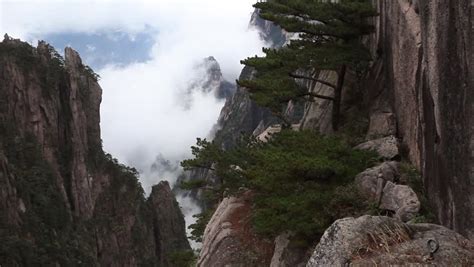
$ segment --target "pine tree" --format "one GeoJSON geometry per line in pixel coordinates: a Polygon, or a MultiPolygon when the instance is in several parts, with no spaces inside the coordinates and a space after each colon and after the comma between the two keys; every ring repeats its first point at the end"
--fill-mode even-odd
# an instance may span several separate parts
{"type": "Polygon", "coordinates": [[[333,128],[337,130],[339,122],[342,91],[344,84],[344,79],[348,68],[356,71],[366,69],[370,61],[370,54],[367,48],[361,43],[361,37],[374,32],[374,27],[368,23],[368,18],[378,15],[368,0],[345,0],[335,1],[313,0],[270,0],[266,2],[259,2],[253,6],[260,10],[261,18],[274,22],[288,32],[299,33],[300,38],[280,49],[263,49],[265,57],[252,57],[242,61],[244,65],[252,67],[257,71],[252,80],[238,80],[238,84],[249,89],[253,100],[258,104],[269,108],[288,125],[289,124],[282,114],[283,107],[291,100],[303,99],[309,101],[318,98],[329,100],[333,102],[333,128]],[[323,84],[335,90],[333,96],[320,95],[309,92],[307,88],[295,79],[309,80],[323,84]],[[324,70],[336,71],[338,78],[336,84],[316,78],[312,75],[302,75],[306,73],[315,73],[324,70]]]}

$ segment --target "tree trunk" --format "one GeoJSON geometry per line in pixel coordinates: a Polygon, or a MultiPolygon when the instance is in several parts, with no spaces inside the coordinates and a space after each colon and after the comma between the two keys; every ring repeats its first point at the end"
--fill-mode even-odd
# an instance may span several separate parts
{"type": "Polygon", "coordinates": [[[346,65],[342,65],[340,70],[338,72],[338,79],[337,84],[335,90],[333,103],[332,116],[332,124],[334,131],[337,131],[339,126],[341,102],[343,86],[344,86],[344,82],[346,71],[346,65]]]}

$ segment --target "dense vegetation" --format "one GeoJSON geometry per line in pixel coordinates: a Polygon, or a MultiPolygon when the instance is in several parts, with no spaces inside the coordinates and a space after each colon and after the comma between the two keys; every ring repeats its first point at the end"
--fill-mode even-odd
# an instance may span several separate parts
{"type": "Polygon", "coordinates": [[[376,11],[368,0],[346,0],[334,1],[312,0],[271,0],[264,2],[259,2],[253,6],[259,9],[262,18],[273,22],[288,32],[299,34],[299,38],[292,41],[281,49],[263,49],[265,57],[251,57],[241,62],[247,66],[253,67],[256,71],[252,79],[237,81],[239,85],[249,89],[252,99],[261,106],[270,108],[274,114],[280,118],[285,125],[289,125],[289,121],[282,112],[289,100],[302,100],[311,101],[315,98],[319,98],[332,101],[332,122],[334,130],[339,128],[340,109],[346,71],[352,71],[356,74],[362,74],[367,68],[371,59],[369,51],[362,43],[362,37],[374,33],[374,27],[370,24],[368,19],[377,15],[376,11]],[[323,95],[308,91],[305,85],[304,80],[323,84],[333,90],[332,95],[323,95]],[[317,79],[317,74],[325,70],[334,72],[337,76],[336,83],[326,80],[317,79]]]}
{"type": "Polygon", "coordinates": [[[4,264],[13,264],[17,263],[26,266],[44,266],[56,262],[63,265],[93,264],[93,250],[90,246],[94,240],[88,233],[88,224],[73,225],[72,218],[57,183],[57,179],[49,165],[43,158],[39,147],[34,137],[28,134],[24,137],[17,135],[11,124],[2,122],[0,126],[0,144],[0,148],[8,159],[10,171],[15,177],[12,181],[18,195],[23,201],[25,211],[22,216],[21,227],[16,228],[12,225],[7,224],[8,220],[7,214],[1,214],[0,221],[0,238],[2,242],[0,246],[0,258],[4,264]]]}
{"type": "MultiPolygon", "coordinates": [[[[236,195],[250,189],[254,195],[253,222],[256,232],[268,236],[275,236],[285,231],[290,231],[305,239],[312,240],[322,233],[333,221],[340,217],[358,214],[369,209],[370,205],[362,198],[352,184],[355,175],[371,165],[374,161],[374,155],[370,152],[354,150],[342,139],[335,137],[327,137],[308,131],[298,132],[284,129],[281,133],[275,134],[266,143],[253,138],[243,138],[237,146],[226,151],[219,148],[217,144],[203,140],[198,140],[198,144],[193,149],[194,159],[183,161],[182,165],[186,169],[206,167],[212,169],[218,180],[213,182],[195,181],[183,184],[185,188],[200,187],[216,200],[229,195],[236,195]]],[[[204,228],[195,224],[193,233],[198,240],[204,228]]],[[[209,216],[203,215],[203,219],[209,216]]]]}
{"type": "MultiPolygon", "coordinates": [[[[0,167],[9,168],[4,172],[0,171],[0,176],[9,175],[0,179],[0,183],[6,182],[16,191],[16,195],[21,201],[17,205],[23,210],[17,220],[5,211],[0,214],[0,262],[8,266],[48,266],[58,264],[62,266],[97,266],[96,239],[100,236],[106,237],[115,234],[119,236],[127,231],[124,228],[126,216],[132,216],[136,219],[132,229],[134,255],[142,255],[139,263],[149,263],[150,267],[158,261],[153,257],[147,258],[143,251],[150,250],[144,241],[152,234],[150,209],[146,203],[143,190],[138,181],[138,174],[136,170],[120,164],[110,155],[103,152],[101,143],[89,143],[96,139],[88,132],[87,170],[91,178],[106,174],[111,177],[110,183],[99,196],[93,217],[87,220],[74,215],[72,175],[74,156],[70,134],[69,123],[72,117],[72,111],[69,105],[70,80],[64,60],[52,47],[44,43],[38,49],[18,40],[8,39],[0,44],[0,63],[12,62],[25,75],[36,77],[43,97],[46,101],[58,101],[60,114],[58,120],[65,128],[58,137],[58,146],[53,152],[58,161],[57,165],[44,159],[42,148],[34,134],[27,131],[21,131],[21,126],[9,114],[8,91],[4,84],[0,84],[0,124],[0,160],[6,164],[0,167]],[[118,213],[117,210],[128,212],[128,214],[118,213]],[[112,205],[115,205],[121,209],[112,209],[112,205]],[[53,170],[56,165],[59,173],[53,170]],[[63,195],[64,189],[67,197],[63,195]]],[[[90,102],[90,92],[88,91],[89,79],[79,79],[81,90],[81,102],[86,107],[90,102]]],[[[90,69],[83,65],[80,74],[93,80],[98,79],[90,69]]],[[[1,183],[0,187],[8,187],[1,183]]],[[[4,79],[11,78],[4,75],[4,79]]]]}

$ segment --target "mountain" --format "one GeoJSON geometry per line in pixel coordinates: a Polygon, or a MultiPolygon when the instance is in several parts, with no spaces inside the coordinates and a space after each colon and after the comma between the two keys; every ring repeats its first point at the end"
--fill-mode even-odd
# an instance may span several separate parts
{"type": "Polygon", "coordinates": [[[146,199],[138,179],[136,170],[123,165],[102,150],[99,109],[102,91],[97,81],[99,77],[88,67],[84,65],[77,52],[70,48],[65,48],[65,60],[50,45],[40,41],[36,48],[6,35],[0,46],[0,241],[0,265],[5,266],[98,266],[136,266],[140,265],[157,266],[172,266],[173,253],[184,253],[190,249],[186,236],[183,216],[168,184],[163,182],[155,186],[150,197],[146,199]]]}
{"type": "Polygon", "coordinates": [[[192,82],[189,90],[192,91],[200,88],[202,92],[208,93],[211,92],[219,99],[225,99],[233,95],[235,91],[235,85],[231,83],[224,79],[221,70],[220,65],[214,57],[211,56],[203,59],[201,63],[197,65],[196,69],[200,72],[199,78],[192,82]]]}
{"type": "MultiPolygon", "coordinates": [[[[259,266],[300,266],[385,265],[436,264],[441,266],[474,264],[474,188],[473,181],[474,119],[473,105],[474,101],[472,61],[472,5],[466,1],[372,1],[380,15],[372,20],[377,32],[365,40],[371,51],[374,61],[369,71],[356,87],[356,77],[352,74],[347,75],[345,85],[355,93],[343,95],[341,133],[350,135],[358,148],[376,150],[383,161],[379,165],[360,174],[356,178],[357,186],[368,191],[387,216],[366,216],[336,220],[315,243],[305,247],[293,242],[290,233],[283,233],[274,239],[262,237],[257,241],[252,229],[250,212],[252,200],[248,194],[225,198],[218,205],[206,228],[198,266],[226,265],[259,266]],[[417,223],[412,217],[430,209],[434,218],[431,223],[417,223]],[[407,185],[406,176],[419,179],[418,185],[407,185]],[[407,170],[406,164],[413,166],[407,170]]],[[[259,134],[266,130],[273,131],[279,127],[271,127],[275,121],[262,109],[254,105],[245,89],[238,88],[232,99],[228,100],[222,111],[215,140],[225,147],[232,146],[232,139],[241,132],[259,134]]],[[[332,102],[317,99],[306,104],[303,115],[297,124],[299,129],[315,131],[329,135],[334,133],[331,123],[332,102]]],[[[274,38],[274,44],[283,44],[276,31],[260,21],[262,36],[274,38]]],[[[307,83],[308,90],[329,96],[333,90],[319,83],[307,83]]],[[[313,77],[335,83],[335,72],[321,71],[313,77]]],[[[252,70],[244,68],[243,77],[252,77],[252,70]]]]}

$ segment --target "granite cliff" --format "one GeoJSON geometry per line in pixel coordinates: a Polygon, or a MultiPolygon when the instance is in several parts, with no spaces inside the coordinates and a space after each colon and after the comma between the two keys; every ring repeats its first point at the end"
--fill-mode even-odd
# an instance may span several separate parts
{"type": "MultiPolygon", "coordinates": [[[[345,85],[355,93],[343,95],[341,133],[351,135],[360,148],[375,149],[384,161],[371,179],[362,181],[361,188],[368,184],[380,206],[396,219],[377,217],[346,218],[335,222],[326,232],[315,250],[300,251],[289,245],[288,234],[284,233],[274,240],[268,240],[260,251],[246,245],[252,242],[252,234],[247,232],[250,223],[240,209],[248,202],[244,196],[240,199],[227,198],[220,204],[205,231],[203,247],[199,261],[201,267],[212,261],[235,266],[259,266],[256,259],[266,266],[310,266],[355,264],[363,265],[375,263],[406,264],[474,264],[473,242],[474,191],[473,152],[473,111],[472,30],[473,4],[469,1],[387,0],[373,2],[380,14],[373,21],[377,32],[364,41],[372,50],[373,61],[369,72],[361,78],[348,73],[345,85]],[[404,183],[397,167],[389,180],[385,180],[391,161],[402,161],[415,167],[422,177],[422,185],[416,193],[404,183]],[[438,224],[416,224],[410,219],[421,210],[430,208],[438,224]],[[360,229],[386,238],[382,240],[370,240],[360,229]],[[365,254],[353,253],[361,243],[367,244],[365,254]],[[340,252],[341,240],[355,241],[340,252]],[[273,247],[273,257],[268,256],[268,241],[273,247]],[[237,240],[238,247],[228,245],[229,240],[237,240]],[[386,242],[387,247],[378,248],[376,242],[386,242]],[[244,248],[249,248],[246,257],[241,256],[244,248]],[[448,234],[454,238],[445,238],[448,234]]],[[[226,146],[232,145],[232,136],[241,132],[259,134],[277,129],[274,118],[252,102],[245,88],[238,88],[236,94],[228,100],[221,114],[220,122],[221,130],[216,135],[216,140],[226,146]]],[[[314,130],[327,134],[333,133],[330,120],[332,102],[325,100],[316,100],[305,105],[304,113],[298,124],[300,129],[314,130]]],[[[331,95],[331,89],[321,84],[308,84],[308,89],[318,94],[331,95]]],[[[334,83],[335,73],[325,71],[311,75],[334,83]]],[[[266,23],[259,22],[264,37],[275,36],[275,30],[267,27],[266,23]]],[[[241,75],[252,76],[252,70],[245,68],[241,75]]],[[[357,177],[363,177],[372,170],[368,170],[357,177]]],[[[278,36],[274,43],[283,43],[278,36]]]]}
{"type": "Polygon", "coordinates": [[[44,266],[48,265],[71,266],[130,266],[149,265],[171,266],[171,253],[190,250],[185,233],[183,217],[167,183],[162,183],[154,187],[152,196],[147,201],[137,178],[137,171],[120,164],[102,150],[99,107],[102,91],[97,81],[99,76],[83,64],[77,52],[66,47],[64,60],[50,45],[39,41],[37,48],[5,35],[5,39],[0,44],[0,232],[0,266],[44,266]]]}

